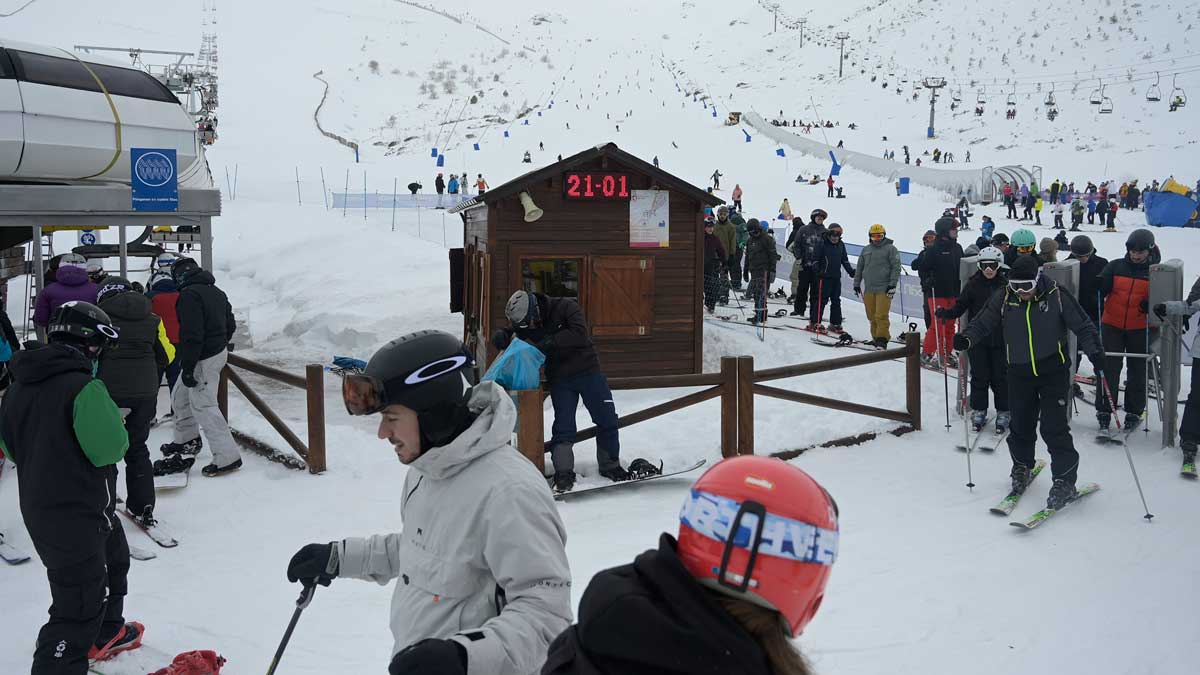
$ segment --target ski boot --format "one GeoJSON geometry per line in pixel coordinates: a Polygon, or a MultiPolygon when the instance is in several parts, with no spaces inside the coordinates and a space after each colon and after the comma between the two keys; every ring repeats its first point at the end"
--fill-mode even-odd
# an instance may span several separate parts
{"type": "Polygon", "coordinates": [[[198,454],[204,445],[201,436],[197,437],[183,443],[177,443],[173,442],[164,444],[160,446],[160,450],[164,456],[179,455],[185,455],[194,456],[198,454]]]}
{"type": "Polygon", "coordinates": [[[1140,414],[1126,412],[1123,423],[1123,429],[1127,431],[1131,431],[1137,428],[1142,422],[1142,415],[1140,414]]]}
{"type": "Polygon", "coordinates": [[[873,345],[880,349],[887,349],[889,342],[889,338],[885,337],[878,337],[873,340],[873,345]]]}
{"type": "Polygon", "coordinates": [[[952,369],[957,369],[959,365],[957,356],[952,353],[947,353],[945,356],[946,367],[952,369]]]}
{"type": "Polygon", "coordinates": [[[821,323],[811,322],[807,325],[806,330],[816,333],[825,333],[826,331],[825,327],[821,323]]]}
{"type": "Polygon", "coordinates": [[[789,316],[799,317],[803,317],[805,313],[804,311],[797,310],[793,309],[793,310],[789,312],[789,316]]]}
{"type": "Polygon", "coordinates": [[[936,356],[932,354],[922,354],[920,358],[922,365],[932,368],[939,368],[936,356]]]}
{"type": "Polygon", "coordinates": [[[195,457],[174,454],[166,456],[166,458],[154,461],[152,467],[154,476],[162,476],[170,474],[186,472],[191,468],[195,461],[195,457]]]}
{"type": "Polygon", "coordinates": [[[1030,467],[1020,464],[1014,464],[1010,473],[1011,481],[1011,489],[1012,493],[1019,495],[1023,494],[1032,480],[1032,476],[1030,467]]]}
{"type": "Polygon", "coordinates": [[[997,434],[1003,434],[1007,432],[1011,422],[1011,413],[1008,411],[998,411],[996,416],[995,427],[997,434]]]}
{"type": "MultiPolygon", "coordinates": [[[[133,515],[133,519],[142,529],[148,529],[157,525],[157,521],[153,516],[153,505],[147,505],[140,515],[133,515]]],[[[130,514],[134,513],[131,509],[130,514]]]]}
{"type": "Polygon", "coordinates": [[[836,324],[832,323],[828,325],[828,332],[837,334],[841,334],[844,332],[841,324],[836,324]]]}
{"type": "Polygon", "coordinates": [[[128,622],[123,625],[113,637],[102,646],[92,645],[88,651],[88,660],[93,661],[102,661],[111,658],[120,652],[127,651],[140,647],[144,631],[144,626],[137,622],[128,622]]]}
{"type": "Polygon", "coordinates": [[[1047,499],[1047,509],[1054,510],[1060,509],[1075,499],[1078,495],[1075,485],[1061,478],[1054,480],[1047,499]]]}
{"type": "Polygon", "coordinates": [[[630,476],[629,472],[618,464],[614,464],[613,466],[599,470],[600,475],[614,482],[620,482],[629,480],[630,476]]]}
{"type": "Polygon", "coordinates": [[[1100,431],[1107,432],[1109,429],[1111,421],[1111,413],[1105,412],[1097,412],[1096,416],[1100,431]]]}
{"type": "Polygon", "coordinates": [[[203,467],[202,474],[206,477],[215,477],[236,471],[242,467],[242,460],[238,459],[231,463],[224,466],[219,466],[213,463],[203,467]]]}
{"type": "Polygon", "coordinates": [[[570,491],[574,487],[576,476],[575,471],[556,471],[553,477],[553,488],[555,492],[565,492],[570,491]]]}
{"type": "Polygon", "coordinates": [[[987,421],[987,412],[980,410],[972,410],[970,414],[970,418],[973,432],[981,432],[987,421]]]}
{"type": "Polygon", "coordinates": [[[644,479],[653,476],[662,474],[662,464],[655,466],[645,459],[639,458],[632,461],[627,469],[631,479],[636,480],[644,479]]]}

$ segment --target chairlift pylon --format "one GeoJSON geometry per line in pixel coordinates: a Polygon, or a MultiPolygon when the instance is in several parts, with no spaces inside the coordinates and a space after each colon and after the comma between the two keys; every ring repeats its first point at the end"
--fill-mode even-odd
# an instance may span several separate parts
{"type": "Polygon", "coordinates": [[[1148,89],[1146,95],[1146,100],[1152,102],[1157,102],[1161,100],[1161,92],[1159,88],[1160,76],[1158,72],[1156,72],[1156,81],[1148,89]]]}

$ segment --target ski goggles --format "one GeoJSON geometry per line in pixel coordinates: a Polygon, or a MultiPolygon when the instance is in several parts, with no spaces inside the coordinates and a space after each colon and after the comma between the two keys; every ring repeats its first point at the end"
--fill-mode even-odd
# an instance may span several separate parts
{"type": "Polygon", "coordinates": [[[382,411],[387,405],[386,387],[382,381],[375,377],[364,374],[345,374],[342,380],[342,396],[347,412],[351,415],[369,415],[382,411]]]}
{"type": "Polygon", "coordinates": [[[702,536],[730,546],[795,561],[831,566],[837,558],[839,535],[838,531],[772,514],[756,502],[750,501],[743,504],[726,497],[692,489],[685,501],[680,514],[681,523],[686,525],[702,536]]]}
{"type": "Polygon", "coordinates": [[[1008,288],[1015,292],[1031,292],[1036,285],[1037,281],[1035,278],[1030,280],[1010,280],[1008,283],[1008,288]]]}
{"type": "Polygon", "coordinates": [[[1034,253],[1036,246],[1018,246],[1017,249],[1018,253],[1026,255],[1030,255],[1034,253]]]}
{"type": "Polygon", "coordinates": [[[998,270],[1000,267],[1000,262],[996,261],[983,261],[978,263],[979,269],[984,270],[998,270]]]}
{"type": "Polygon", "coordinates": [[[880,233],[872,234],[868,237],[873,241],[880,241],[884,239],[886,235],[880,233]]]}

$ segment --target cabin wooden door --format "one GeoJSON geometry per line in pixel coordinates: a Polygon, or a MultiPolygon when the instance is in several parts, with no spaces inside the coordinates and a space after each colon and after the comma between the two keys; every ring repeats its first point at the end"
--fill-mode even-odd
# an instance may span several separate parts
{"type": "Polygon", "coordinates": [[[654,258],[650,256],[591,256],[590,261],[590,282],[588,290],[587,317],[593,337],[642,337],[651,335],[655,291],[654,280],[654,258]]]}

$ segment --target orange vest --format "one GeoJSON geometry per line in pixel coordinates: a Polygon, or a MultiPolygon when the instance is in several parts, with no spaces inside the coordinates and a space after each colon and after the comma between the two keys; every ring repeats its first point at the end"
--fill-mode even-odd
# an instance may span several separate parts
{"type": "Polygon", "coordinates": [[[1105,301],[1102,323],[1123,330],[1144,330],[1147,325],[1147,316],[1140,308],[1141,303],[1149,298],[1149,282],[1145,279],[1139,279],[1126,276],[1114,276],[1112,290],[1105,301]]]}

